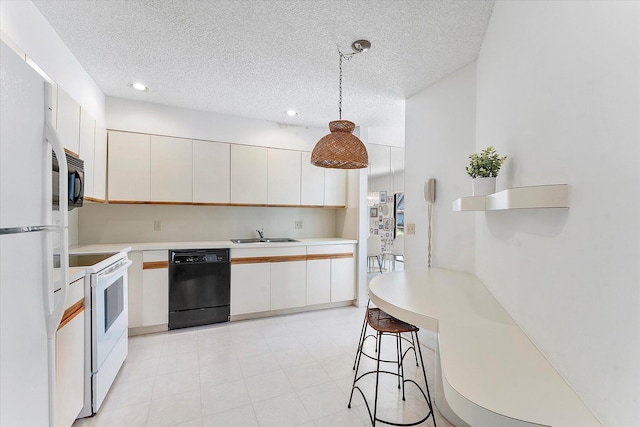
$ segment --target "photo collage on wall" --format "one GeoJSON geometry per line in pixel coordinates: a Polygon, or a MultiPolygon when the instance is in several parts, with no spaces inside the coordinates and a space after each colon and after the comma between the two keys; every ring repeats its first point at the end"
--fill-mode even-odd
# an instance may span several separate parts
{"type": "Polygon", "coordinates": [[[392,239],[394,238],[394,231],[395,225],[393,208],[394,204],[393,195],[389,195],[384,191],[378,192],[380,202],[369,206],[370,228],[370,234],[380,235],[383,240],[392,239]]]}

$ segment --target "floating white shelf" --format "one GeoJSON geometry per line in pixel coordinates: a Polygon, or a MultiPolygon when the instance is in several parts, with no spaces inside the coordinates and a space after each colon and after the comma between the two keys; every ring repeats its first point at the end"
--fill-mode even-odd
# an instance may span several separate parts
{"type": "Polygon", "coordinates": [[[452,211],[483,211],[517,209],[556,208],[569,208],[569,184],[557,184],[555,185],[547,185],[520,187],[505,190],[485,196],[477,196],[463,197],[456,200],[452,203],[452,211]]]}

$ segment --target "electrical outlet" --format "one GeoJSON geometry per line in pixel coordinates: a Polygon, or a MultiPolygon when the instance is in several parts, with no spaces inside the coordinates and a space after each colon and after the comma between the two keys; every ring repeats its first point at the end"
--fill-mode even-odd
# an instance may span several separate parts
{"type": "Polygon", "coordinates": [[[415,223],[407,223],[406,226],[406,233],[411,235],[415,235],[415,223]]]}
{"type": "Polygon", "coordinates": [[[303,221],[295,221],[295,229],[303,229],[303,221]]]}
{"type": "Polygon", "coordinates": [[[154,222],[153,227],[154,231],[161,231],[161,221],[159,220],[154,220],[154,222]]]}

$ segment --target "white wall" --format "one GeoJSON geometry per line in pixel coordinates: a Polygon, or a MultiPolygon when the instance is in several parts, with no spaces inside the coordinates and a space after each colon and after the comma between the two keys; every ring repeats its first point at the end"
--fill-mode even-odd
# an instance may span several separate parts
{"type": "Polygon", "coordinates": [[[405,269],[427,268],[427,206],[423,194],[423,185],[426,178],[436,178],[436,201],[433,207],[432,234],[432,266],[436,267],[473,272],[475,244],[474,225],[474,214],[451,212],[451,202],[459,197],[470,194],[471,182],[465,171],[468,155],[475,151],[475,64],[471,64],[408,99],[406,103],[405,184],[405,232],[407,223],[416,223],[416,235],[405,235],[405,269]]]}
{"type": "Polygon", "coordinates": [[[81,209],[80,220],[80,243],[109,243],[224,240],[232,238],[257,237],[256,228],[264,228],[266,236],[277,237],[309,238],[314,237],[336,237],[336,214],[334,209],[292,208],[236,207],[153,205],[109,205],[87,204],[81,209]],[[161,220],[161,231],[153,231],[154,220],[161,220]],[[303,221],[303,230],[295,230],[295,221],[303,221]]]}
{"type": "Polygon", "coordinates": [[[491,144],[509,157],[500,187],[568,182],[571,186],[570,209],[503,212],[477,214],[476,274],[607,427],[640,426],[640,167],[640,2],[496,2],[477,64],[477,150],[491,144]]]}

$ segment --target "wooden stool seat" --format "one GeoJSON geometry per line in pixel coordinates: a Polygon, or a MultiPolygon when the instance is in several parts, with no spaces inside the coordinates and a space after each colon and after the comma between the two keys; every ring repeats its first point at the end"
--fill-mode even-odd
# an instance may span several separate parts
{"type": "Polygon", "coordinates": [[[416,332],[420,329],[415,326],[400,320],[390,315],[378,308],[367,308],[367,323],[374,329],[379,332],[396,334],[399,333],[405,333],[416,332]]]}

